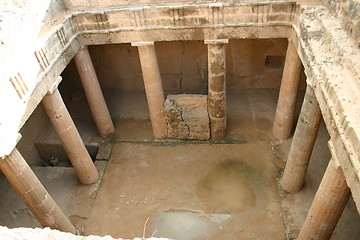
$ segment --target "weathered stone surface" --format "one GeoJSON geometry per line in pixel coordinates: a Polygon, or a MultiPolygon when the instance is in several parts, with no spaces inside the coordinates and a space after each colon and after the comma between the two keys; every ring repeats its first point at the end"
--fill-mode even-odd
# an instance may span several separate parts
{"type": "MultiPolygon", "coordinates": [[[[11,240],[15,239],[16,240],[45,239],[52,240],[64,239],[73,240],[116,240],[116,239],[120,240],[123,238],[113,238],[110,236],[103,236],[105,237],[90,235],[92,236],[79,236],[69,233],[62,232],[57,230],[53,230],[49,228],[43,228],[45,229],[37,228],[34,229],[30,228],[21,228],[9,229],[5,227],[0,226],[0,237],[5,240],[11,240]]],[[[145,239],[152,240],[167,240],[167,238],[156,238],[150,237],[145,239]]],[[[133,240],[140,240],[140,238],[136,238],[133,240]]]]}
{"type": "Polygon", "coordinates": [[[206,140],[210,138],[209,116],[207,110],[207,95],[180,94],[182,95],[168,95],[164,105],[165,114],[167,123],[168,135],[169,138],[182,139],[187,139],[206,140]]]}

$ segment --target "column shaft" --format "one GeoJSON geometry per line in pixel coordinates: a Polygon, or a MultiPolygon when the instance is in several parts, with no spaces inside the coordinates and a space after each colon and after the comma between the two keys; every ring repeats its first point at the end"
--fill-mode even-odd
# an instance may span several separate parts
{"type": "Polygon", "coordinates": [[[115,132],[115,129],[107,106],[93,65],[89,52],[87,47],[82,47],[77,53],[74,58],[87,99],[98,130],[100,135],[103,137],[109,136],[115,132]]]}
{"type": "Polygon", "coordinates": [[[285,62],[279,96],[277,106],[274,122],[273,130],[273,134],[275,138],[282,139],[286,139],[291,136],[294,118],[294,114],[298,88],[300,75],[301,65],[301,61],[298,55],[295,47],[291,41],[289,41],[285,62]]]}
{"type": "Polygon", "coordinates": [[[283,176],[280,183],[283,189],[288,192],[294,193],[299,191],[302,187],[304,183],[306,173],[312,152],[318,131],[321,118],[321,111],[315,95],[311,86],[307,86],[306,92],[294,136],[292,142],[283,176]]]}
{"type": "Polygon", "coordinates": [[[298,240],[312,239],[313,240],[325,240],[330,238],[346,204],[350,196],[350,190],[347,184],[341,168],[336,166],[334,160],[330,160],[327,168],[316,194],[311,207],[297,239],[298,240]]]}
{"type": "Polygon", "coordinates": [[[164,96],[163,89],[160,72],[157,59],[155,47],[153,42],[147,42],[145,43],[133,43],[133,46],[137,46],[138,48],[139,55],[146,93],[150,116],[152,125],[153,133],[156,138],[163,138],[167,137],[167,128],[164,110],[164,96]]]}
{"type": "Polygon", "coordinates": [[[208,45],[208,111],[210,119],[211,139],[216,140],[220,140],[225,137],[226,131],[226,57],[225,44],[228,43],[228,40],[208,40],[204,42],[208,45]]]}
{"type": "Polygon", "coordinates": [[[18,150],[15,148],[9,156],[2,160],[0,160],[0,168],[8,180],[22,198],[25,203],[39,221],[42,226],[60,230],[66,232],[76,233],[76,230],[46,190],[33,172],[18,150]]]}
{"type": "Polygon", "coordinates": [[[59,137],[65,151],[71,162],[80,181],[84,184],[91,184],[97,181],[99,177],[98,172],[88,153],[72,119],[62,99],[57,88],[52,94],[48,94],[43,98],[42,102],[45,109],[51,121],[53,126],[59,137]]]}

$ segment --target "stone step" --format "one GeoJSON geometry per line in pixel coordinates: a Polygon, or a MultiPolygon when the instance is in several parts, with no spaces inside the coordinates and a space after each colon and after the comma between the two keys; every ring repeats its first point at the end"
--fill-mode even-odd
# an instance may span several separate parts
{"type": "MultiPolygon", "coordinates": [[[[41,133],[34,143],[38,151],[39,155],[43,162],[44,166],[72,166],[64,150],[59,138],[54,130],[50,124],[41,133]]],[[[75,123],[81,137],[92,159],[95,160],[99,149],[98,141],[99,137],[96,128],[94,124],[90,122],[79,122],[75,123]]]]}

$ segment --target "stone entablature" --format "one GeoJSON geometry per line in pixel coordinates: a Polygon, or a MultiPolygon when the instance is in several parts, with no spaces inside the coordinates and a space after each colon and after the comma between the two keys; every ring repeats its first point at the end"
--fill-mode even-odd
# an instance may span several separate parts
{"type": "Polygon", "coordinates": [[[329,142],[329,147],[332,157],[342,169],[355,201],[359,212],[360,212],[360,132],[360,122],[358,116],[360,116],[360,83],[359,79],[360,73],[360,51],[353,41],[346,35],[345,30],[341,28],[341,24],[336,17],[332,16],[325,7],[318,7],[314,8],[305,8],[300,16],[299,23],[294,26],[294,33],[291,38],[297,45],[298,52],[304,66],[307,77],[307,83],[313,87],[316,97],[321,109],[322,115],[331,138],[329,142]]]}

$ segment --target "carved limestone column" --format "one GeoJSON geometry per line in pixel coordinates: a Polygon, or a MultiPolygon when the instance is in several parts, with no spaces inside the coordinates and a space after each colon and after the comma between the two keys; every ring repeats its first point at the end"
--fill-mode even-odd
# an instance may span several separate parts
{"type": "Polygon", "coordinates": [[[69,158],[81,183],[86,184],[90,184],[94,183],[99,179],[99,175],[97,170],[89,155],[72,119],[67,109],[57,88],[57,86],[53,92],[49,92],[43,99],[42,102],[45,109],[56,132],[59,137],[63,147],[69,158]]]}
{"type": "Polygon", "coordinates": [[[0,159],[0,168],[8,180],[40,223],[44,227],[48,227],[66,232],[70,232],[76,234],[76,230],[43,186],[18,150],[15,148],[10,155],[3,159],[0,159]]]}
{"type": "Polygon", "coordinates": [[[288,156],[284,174],[280,182],[283,189],[288,192],[295,193],[301,189],[304,183],[306,173],[312,152],[320,124],[321,116],[321,111],[312,87],[308,85],[298,121],[297,125],[288,156]]]}
{"type": "Polygon", "coordinates": [[[140,60],[143,77],[147,99],[149,109],[153,132],[155,138],[163,138],[167,137],[167,128],[164,110],[164,96],[163,89],[160,72],[158,64],[154,42],[133,42],[131,46],[137,46],[140,60]]]}
{"type": "Polygon", "coordinates": [[[95,71],[87,46],[85,46],[78,51],[74,58],[80,77],[84,90],[87,99],[99,133],[102,137],[106,137],[114,133],[115,129],[107,106],[95,71]]]}
{"type": "Polygon", "coordinates": [[[218,40],[205,40],[205,42],[208,46],[208,109],[210,120],[211,135],[211,139],[216,140],[220,140],[225,137],[226,129],[226,53],[225,49],[229,39],[220,39],[218,40]]]}
{"type": "Polygon", "coordinates": [[[347,202],[350,196],[350,191],[341,168],[333,159],[331,159],[326,170],[309,211],[301,230],[297,240],[303,240],[307,239],[318,240],[329,240],[333,232],[347,202]]]}
{"type": "Polygon", "coordinates": [[[293,43],[289,40],[287,51],[283,73],[279,96],[277,106],[275,117],[274,121],[273,132],[274,137],[281,139],[286,139],[290,137],[292,130],[294,118],[294,113],[297,96],[300,75],[301,65],[301,61],[298,55],[295,47],[293,43]]]}

